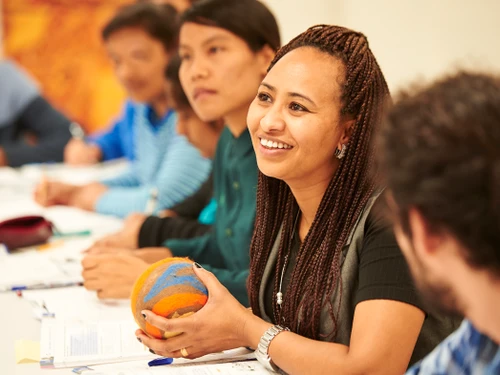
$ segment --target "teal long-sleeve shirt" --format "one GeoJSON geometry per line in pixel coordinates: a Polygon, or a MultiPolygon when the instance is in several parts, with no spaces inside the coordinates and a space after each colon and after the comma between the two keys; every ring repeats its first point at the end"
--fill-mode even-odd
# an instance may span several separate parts
{"type": "Polygon", "coordinates": [[[217,209],[215,222],[211,231],[203,236],[187,240],[169,240],[164,243],[176,256],[189,257],[199,263],[215,274],[221,283],[244,305],[248,306],[248,299],[246,285],[249,269],[249,249],[254,227],[256,204],[256,191],[258,170],[250,136],[248,130],[235,139],[229,129],[225,128],[222,133],[217,148],[213,166],[214,184],[214,197],[217,203],[217,209]]]}

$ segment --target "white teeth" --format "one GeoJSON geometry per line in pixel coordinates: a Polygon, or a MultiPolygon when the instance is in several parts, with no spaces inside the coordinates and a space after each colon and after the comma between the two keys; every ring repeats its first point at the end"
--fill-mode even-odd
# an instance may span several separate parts
{"type": "Polygon", "coordinates": [[[268,148],[283,149],[289,149],[293,147],[284,143],[268,140],[261,138],[260,141],[261,145],[268,148]]]}

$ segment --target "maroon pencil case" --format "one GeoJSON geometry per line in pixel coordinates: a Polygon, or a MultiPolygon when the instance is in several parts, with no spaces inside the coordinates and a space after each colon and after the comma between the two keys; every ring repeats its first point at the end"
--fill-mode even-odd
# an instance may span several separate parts
{"type": "Polygon", "coordinates": [[[25,247],[33,246],[45,243],[53,234],[53,224],[41,216],[24,216],[0,222],[0,243],[3,243],[7,247],[9,251],[25,247]]]}

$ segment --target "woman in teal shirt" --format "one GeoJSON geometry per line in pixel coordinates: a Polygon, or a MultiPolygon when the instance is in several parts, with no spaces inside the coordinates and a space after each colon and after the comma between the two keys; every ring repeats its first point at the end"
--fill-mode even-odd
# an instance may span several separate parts
{"type": "Polygon", "coordinates": [[[246,286],[249,263],[249,247],[254,227],[257,179],[257,165],[246,121],[248,109],[256,94],[259,83],[265,75],[269,64],[280,45],[279,30],[274,17],[264,5],[253,0],[234,1],[228,0],[215,0],[196,4],[182,15],[180,34],[179,52],[182,62],[179,74],[184,90],[194,110],[205,122],[223,118],[226,126],[219,141],[214,162],[214,193],[218,206],[216,220],[213,230],[207,235],[189,240],[171,240],[164,243],[174,256],[190,257],[212,271],[239,301],[246,305],[248,301],[246,286]]]}
{"type": "Polygon", "coordinates": [[[249,272],[249,249],[254,227],[257,179],[257,165],[246,121],[248,109],[256,94],[259,85],[280,44],[279,30],[274,15],[261,3],[254,0],[212,0],[197,3],[183,14],[181,21],[179,52],[182,61],[179,76],[186,95],[198,116],[204,121],[213,121],[222,118],[226,126],[219,140],[213,165],[214,183],[214,196],[218,204],[216,218],[212,231],[204,236],[188,240],[170,240],[165,243],[166,248],[147,248],[131,251],[129,256],[110,254],[89,256],[83,260],[85,284],[89,289],[96,289],[94,284],[110,285],[110,292],[100,293],[100,297],[123,297],[128,295],[135,280],[151,262],[171,256],[190,257],[212,271],[218,278],[243,305],[248,306],[246,283],[249,272]],[[102,278],[109,279],[103,283],[102,278]]]}

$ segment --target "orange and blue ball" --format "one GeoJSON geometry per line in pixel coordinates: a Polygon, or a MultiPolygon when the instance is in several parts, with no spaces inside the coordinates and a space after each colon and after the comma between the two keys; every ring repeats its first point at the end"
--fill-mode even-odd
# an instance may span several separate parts
{"type": "Polygon", "coordinates": [[[141,314],[141,310],[149,310],[168,319],[179,318],[190,316],[202,308],[208,300],[208,291],[206,287],[196,275],[193,269],[193,262],[186,258],[167,258],[151,265],[137,280],[133,288],[131,296],[131,307],[134,318],[142,330],[151,337],[165,339],[180,334],[180,332],[165,332],[147,322],[141,314]]]}

